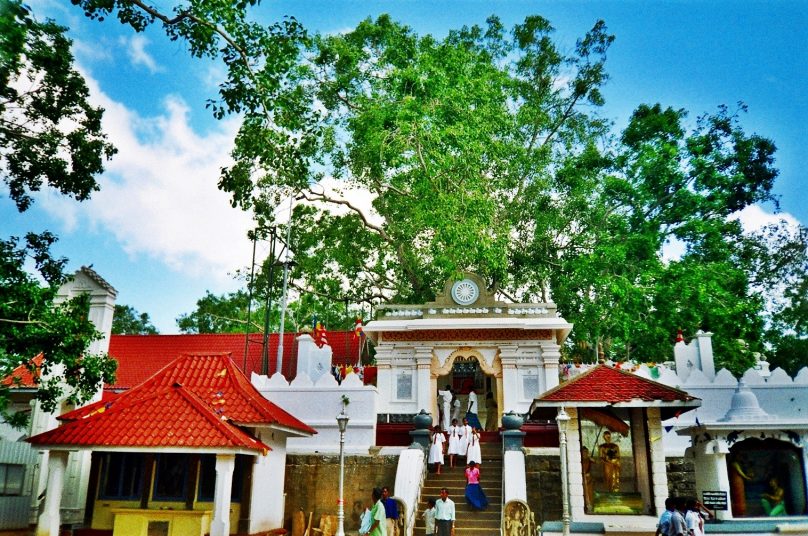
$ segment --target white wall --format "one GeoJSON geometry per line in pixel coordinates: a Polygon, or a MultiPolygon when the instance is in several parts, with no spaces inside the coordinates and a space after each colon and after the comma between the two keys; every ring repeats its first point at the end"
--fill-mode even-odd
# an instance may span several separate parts
{"type": "Polygon", "coordinates": [[[252,383],[263,396],[300,420],[317,430],[318,434],[306,438],[290,436],[287,443],[288,453],[339,453],[339,431],[336,418],[343,406],[343,396],[350,400],[345,410],[350,419],[345,436],[345,454],[367,454],[370,448],[375,445],[378,391],[374,386],[365,386],[356,374],[349,374],[340,386],[332,375],[326,373],[315,384],[304,374],[297,377],[291,384],[280,374],[275,374],[270,379],[262,375],[252,374],[252,383]]]}
{"type": "Polygon", "coordinates": [[[257,434],[260,440],[272,449],[265,455],[259,455],[254,461],[250,501],[250,522],[248,532],[252,534],[266,531],[283,526],[284,520],[285,495],[283,486],[277,484],[285,482],[286,452],[286,434],[276,431],[262,428],[257,434]]]}

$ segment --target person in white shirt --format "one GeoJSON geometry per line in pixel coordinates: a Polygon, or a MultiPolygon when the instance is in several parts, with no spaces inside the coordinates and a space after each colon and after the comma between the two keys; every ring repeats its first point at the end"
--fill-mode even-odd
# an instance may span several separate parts
{"type": "Polygon", "coordinates": [[[478,398],[476,393],[473,388],[469,393],[468,398],[467,413],[466,417],[473,428],[479,429],[483,428],[479,420],[478,413],[479,409],[478,402],[478,398]]]}
{"type": "Polygon", "coordinates": [[[425,522],[425,536],[435,536],[435,531],[436,501],[432,498],[430,498],[426,501],[428,506],[423,513],[421,517],[425,522]]]}
{"type": "Polygon", "coordinates": [[[436,528],[436,536],[454,536],[455,530],[454,526],[456,517],[455,510],[455,505],[453,501],[448,498],[448,489],[444,487],[440,491],[440,499],[436,501],[436,512],[435,516],[436,528]]]}
{"type": "Polygon", "coordinates": [[[451,403],[453,396],[454,396],[450,385],[446,385],[445,390],[439,390],[438,393],[441,405],[441,426],[443,431],[448,431],[450,426],[451,408],[451,403]]]}
{"type": "Polygon", "coordinates": [[[449,456],[449,463],[450,467],[455,467],[454,460],[455,455],[465,455],[463,435],[464,431],[462,427],[458,425],[457,419],[453,419],[452,424],[449,430],[448,450],[447,453],[449,456]]]}
{"type": "Polygon", "coordinates": [[[427,464],[435,464],[435,474],[441,474],[441,467],[444,463],[444,446],[445,438],[439,427],[435,426],[433,430],[429,452],[428,460],[427,464]]]}
{"type": "Polygon", "coordinates": [[[687,511],[685,515],[685,521],[689,536],[704,536],[703,527],[703,520],[697,508],[697,502],[694,498],[687,501],[687,511]]]}

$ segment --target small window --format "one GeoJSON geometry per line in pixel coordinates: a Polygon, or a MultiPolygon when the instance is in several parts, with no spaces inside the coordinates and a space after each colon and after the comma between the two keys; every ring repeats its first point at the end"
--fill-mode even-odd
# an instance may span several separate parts
{"type": "Polygon", "coordinates": [[[0,496],[18,496],[22,494],[25,470],[25,466],[21,464],[0,464],[0,496]]]}
{"type": "Polygon", "coordinates": [[[210,502],[214,499],[216,473],[215,472],[215,464],[216,462],[215,455],[202,455],[200,458],[199,483],[197,495],[197,501],[210,502]]]}
{"type": "MultiPolygon", "coordinates": [[[[197,501],[204,502],[210,502],[214,501],[216,472],[215,471],[216,459],[215,455],[201,455],[200,462],[199,481],[197,495],[197,501]]],[[[242,455],[236,455],[235,464],[232,481],[231,496],[231,502],[240,502],[245,473],[252,469],[252,460],[250,456],[242,455]]]]}
{"type": "Polygon", "coordinates": [[[142,489],[142,483],[145,460],[143,454],[127,453],[107,453],[103,459],[103,468],[101,489],[99,494],[101,499],[131,500],[140,498],[142,489]]]}
{"type": "Polygon", "coordinates": [[[156,471],[153,494],[153,500],[172,501],[184,501],[188,474],[188,456],[177,454],[162,454],[157,456],[156,467],[156,471]]]}

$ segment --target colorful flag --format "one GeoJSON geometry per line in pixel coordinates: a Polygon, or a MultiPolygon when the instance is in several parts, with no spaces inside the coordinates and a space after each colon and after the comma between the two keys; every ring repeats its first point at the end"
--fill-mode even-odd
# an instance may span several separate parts
{"type": "Polygon", "coordinates": [[[314,341],[317,346],[321,348],[328,343],[326,335],[326,330],[323,324],[315,318],[313,328],[313,334],[312,334],[314,341]]]}
{"type": "Polygon", "coordinates": [[[363,330],[363,323],[361,318],[357,318],[355,321],[355,326],[351,336],[355,339],[362,339],[366,336],[363,330]]]}

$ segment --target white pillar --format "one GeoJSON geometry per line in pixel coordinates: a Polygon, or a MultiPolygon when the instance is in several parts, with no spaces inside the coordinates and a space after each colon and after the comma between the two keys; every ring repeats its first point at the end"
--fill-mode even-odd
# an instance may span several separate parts
{"type": "Polygon", "coordinates": [[[432,409],[434,393],[430,376],[432,356],[432,348],[428,346],[415,346],[416,376],[415,380],[416,384],[416,413],[422,409],[432,413],[432,409]]]}
{"type": "Polygon", "coordinates": [[[264,455],[258,455],[252,465],[252,482],[249,499],[250,503],[250,520],[248,534],[254,534],[263,532],[283,526],[285,501],[283,485],[277,485],[283,483],[285,478],[287,437],[281,431],[263,429],[258,432],[258,438],[272,449],[264,455]]]}
{"type": "Polygon", "coordinates": [[[36,535],[39,536],[59,536],[60,522],[60,511],[65,472],[67,466],[68,452],[64,451],[50,451],[48,459],[48,483],[46,491],[44,507],[42,512],[39,516],[36,535]]]}
{"type": "Polygon", "coordinates": [[[516,366],[518,346],[514,345],[499,345],[499,352],[502,369],[502,396],[503,406],[499,409],[500,415],[512,410],[517,412],[519,408],[519,396],[518,371],[516,366]]]}
{"type": "Polygon", "coordinates": [[[230,530],[230,517],[231,495],[233,473],[235,465],[235,455],[229,454],[217,454],[215,470],[216,474],[213,513],[213,519],[211,523],[210,536],[229,536],[230,530]]]}
{"type": "Polygon", "coordinates": [[[646,412],[647,424],[647,429],[650,436],[648,440],[651,471],[652,491],[655,511],[657,516],[661,515],[665,510],[664,502],[669,494],[667,478],[667,468],[662,435],[661,413],[659,408],[649,407],[646,412]]]}
{"type": "Polygon", "coordinates": [[[541,344],[541,357],[544,371],[543,386],[545,391],[549,390],[559,385],[559,363],[561,355],[560,346],[554,342],[550,342],[541,344]]]}

